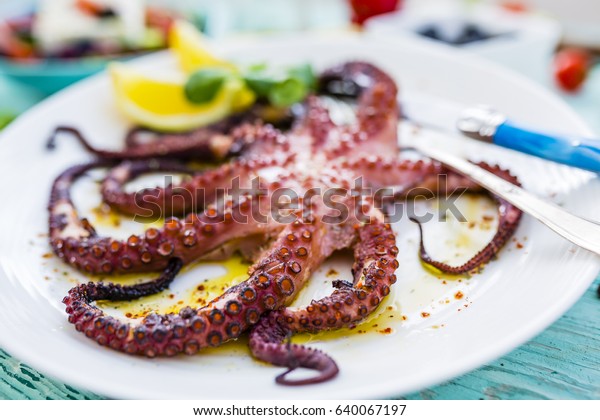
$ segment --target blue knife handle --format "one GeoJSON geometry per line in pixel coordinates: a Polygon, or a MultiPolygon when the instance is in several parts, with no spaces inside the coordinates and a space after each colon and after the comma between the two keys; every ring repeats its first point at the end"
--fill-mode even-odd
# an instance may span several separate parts
{"type": "Polygon", "coordinates": [[[533,132],[519,127],[508,120],[498,126],[493,138],[493,143],[500,146],[518,151],[545,159],[596,172],[600,172],[600,141],[574,136],[553,135],[533,132]]]}

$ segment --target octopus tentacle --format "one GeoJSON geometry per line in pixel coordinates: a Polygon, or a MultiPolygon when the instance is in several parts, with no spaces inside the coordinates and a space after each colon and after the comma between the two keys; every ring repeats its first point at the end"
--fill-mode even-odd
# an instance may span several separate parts
{"type": "Polygon", "coordinates": [[[185,133],[168,133],[160,132],[146,128],[133,128],[127,135],[125,140],[126,148],[120,151],[114,151],[99,149],[93,146],[78,128],[67,126],[59,126],[54,130],[47,143],[47,148],[53,150],[56,146],[56,138],[61,133],[67,133],[71,135],[88,151],[100,159],[113,160],[133,160],[166,157],[188,159],[199,159],[211,161],[217,161],[241,151],[243,144],[242,140],[229,134],[236,127],[242,123],[243,119],[239,116],[233,116],[223,121],[185,133]]]}
{"type": "MultiPolygon", "coordinates": [[[[362,157],[343,165],[364,176],[367,185],[377,188],[388,185],[391,191],[382,196],[382,200],[400,199],[421,194],[426,191],[430,194],[450,194],[462,191],[486,193],[476,182],[455,173],[434,161],[401,161],[377,157],[362,157]]],[[[418,220],[413,218],[413,222],[418,223],[421,234],[420,249],[420,257],[423,262],[444,272],[458,274],[470,271],[484,264],[494,257],[515,231],[518,225],[522,212],[510,204],[496,196],[492,195],[498,206],[499,224],[496,233],[489,243],[466,263],[455,267],[435,260],[429,256],[425,249],[422,232],[422,227],[418,220]]],[[[506,171],[497,166],[492,166],[485,163],[479,163],[480,167],[489,171],[516,185],[520,185],[517,178],[506,171]]]]}
{"type": "MultiPolygon", "coordinates": [[[[351,62],[325,71],[319,80],[319,92],[350,97],[356,101],[356,119],[338,125],[330,116],[326,100],[312,96],[297,109],[305,113],[292,115],[296,123],[285,133],[268,124],[257,123],[255,110],[188,133],[171,134],[136,128],[127,135],[123,152],[96,150],[75,128],[58,128],[74,134],[88,151],[102,157],[102,161],[70,168],[57,178],[51,190],[49,227],[51,245],[57,256],[76,268],[91,273],[112,273],[164,271],[158,279],[142,285],[86,284],[72,288],[64,300],[71,324],[100,344],[128,353],[152,357],[195,353],[206,347],[219,345],[251,329],[250,348],[256,358],[289,368],[275,379],[282,385],[298,385],[325,381],[336,376],[339,370],[332,358],[318,350],[291,343],[292,334],[348,327],[361,322],[379,306],[396,281],[397,249],[393,231],[375,205],[381,197],[369,190],[383,188],[391,203],[429,190],[431,195],[451,192],[455,188],[483,193],[481,187],[434,161],[398,161],[397,124],[399,117],[396,83],[380,69],[367,63],[351,62]],[[231,288],[202,308],[184,308],[179,314],[147,315],[139,325],[107,316],[93,303],[99,300],[133,299],[167,288],[183,265],[200,258],[213,259],[238,251],[254,262],[247,280],[231,288]],[[103,200],[123,213],[142,215],[143,210],[188,216],[167,218],[162,229],[151,229],[122,241],[100,236],[89,222],[79,217],[68,192],[72,182],[91,169],[110,166],[127,159],[111,171],[102,186],[103,200]],[[354,248],[353,282],[335,280],[333,293],[300,308],[288,308],[315,268],[337,249],[354,248]],[[175,185],[127,193],[125,184],[143,173],[156,171],[177,172],[191,175],[175,185]],[[165,157],[211,160],[235,158],[217,168],[194,173],[179,164],[149,159],[165,157]],[[300,380],[289,379],[288,374],[299,366],[316,371],[316,377],[300,380]],[[364,183],[351,184],[360,177],[364,183]],[[241,194],[232,193],[239,186],[241,194]]],[[[497,197],[500,216],[498,231],[489,245],[463,266],[453,267],[428,257],[421,237],[421,259],[445,272],[467,271],[491,259],[516,229],[521,212],[497,197]]],[[[507,172],[482,164],[487,169],[517,185],[518,181],[507,172]]]]}
{"type": "Polygon", "coordinates": [[[265,312],[279,308],[290,303],[309,276],[313,266],[321,260],[320,246],[323,232],[317,223],[298,220],[282,231],[270,251],[245,282],[232,287],[201,309],[183,308],[179,314],[161,315],[153,314],[144,318],[141,325],[135,326],[104,314],[102,310],[92,305],[92,301],[122,296],[118,286],[81,285],[72,289],[64,300],[71,324],[102,345],[131,354],[141,354],[149,357],[162,356],[173,356],[179,353],[194,354],[204,347],[217,346],[226,341],[237,338],[241,333],[257,323],[265,312]]]}
{"type": "Polygon", "coordinates": [[[425,180],[436,177],[443,172],[442,166],[438,162],[430,160],[413,160],[376,156],[372,155],[368,156],[362,156],[356,158],[344,159],[338,164],[342,169],[351,170],[362,178],[365,186],[368,186],[376,190],[375,193],[386,194],[391,198],[404,195],[413,188],[420,187],[424,184],[425,180]]]}
{"type": "Polygon", "coordinates": [[[132,235],[126,240],[118,240],[98,236],[87,221],[80,219],[70,197],[69,188],[76,179],[90,169],[107,164],[98,162],[68,169],[56,179],[52,189],[49,207],[50,215],[50,242],[55,254],[71,265],[88,273],[101,274],[156,271],[164,269],[171,258],[180,258],[185,264],[193,261],[233,239],[240,239],[259,234],[267,234],[282,227],[271,223],[257,223],[251,219],[249,213],[269,199],[264,195],[242,196],[238,202],[227,201],[220,210],[210,207],[200,214],[191,214],[183,220],[172,218],[166,220],[163,229],[150,228],[141,235],[132,235]]]}
{"type": "Polygon", "coordinates": [[[338,374],[339,368],[331,357],[317,349],[293,344],[289,341],[290,335],[290,329],[278,322],[276,318],[271,316],[264,316],[251,333],[250,346],[254,357],[278,366],[289,367],[286,371],[276,376],[276,383],[283,385],[305,385],[324,382],[333,378],[338,374]],[[299,367],[318,371],[318,376],[297,380],[290,380],[285,377],[299,367]]]}
{"type": "MultiPolygon", "coordinates": [[[[415,217],[410,219],[418,225],[420,234],[419,256],[424,263],[433,267],[443,272],[453,274],[460,274],[471,271],[481,266],[491,260],[500,250],[512,236],[517,228],[522,215],[522,211],[498,196],[491,194],[492,198],[496,201],[498,209],[498,226],[496,232],[488,244],[467,261],[459,266],[453,266],[443,262],[437,261],[430,256],[427,252],[424,244],[422,224],[415,217]]],[[[479,166],[491,172],[516,185],[520,185],[518,179],[505,170],[500,169],[498,166],[491,166],[485,163],[480,163],[479,166]]]]}
{"type": "Polygon", "coordinates": [[[123,163],[108,174],[102,186],[102,194],[105,202],[122,213],[130,215],[142,215],[146,217],[156,217],[157,213],[163,216],[182,216],[193,211],[201,210],[206,204],[214,201],[218,195],[236,188],[250,188],[253,180],[258,180],[258,171],[269,166],[285,167],[295,156],[290,151],[290,143],[286,136],[269,124],[244,124],[232,130],[232,136],[237,139],[237,144],[243,144],[243,156],[228,164],[223,165],[216,169],[210,169],[196,174],[192,177],[174,185],[146,189],[132,193],[125,191],[125,184],[142,173],[172,171],[183,173],[194,173],[179,166],[151,161],[135,161],[123,163]]]}
{"type": "Polygon", "coordinates": [[[269,154],[276,155],[289,153],[292,145],[287,135],[271,124],[256,123],[252,124],[245,123],[235,128],[231,131],[231,135],[236,139],[236,142],[239,146],[239,152],[237,154],[247,158],[251,156],[256,156],[260,157],[269,154]]]}
{"type": "Polygon", "coordinates": [[[306,130],[311,138],[311,147],[314,153],[315,152],[322,149],[327,146],[332,147],[327,144],[331,142],[330,133],[337,127],[333,121],[329,112],[329,111],[320,98],[312,95],[307,98],[305,105],[305,115],[301,122],[300,127],[302,130],[306,130]]]}
{"type": "Polygon", "coordinates": [[[281,167],[286,165],[291,158],[268,157],[248,159],[242,158],[214,169],[209,169],[199,173],[192,171],[181,165],[174,165],[168,162],[148,161],[127,161],[114,168],[103,181],[101,189],[103,200],[113,208],[124,214],[148,217],[169,217],[182,216],[188,213],[200,211],[208,204],[213,202],[219,197],[229,193],[236,188],[251,188],[253,180],[259,181],[259,170],[269,167],[281,167]],[[193,174],[178,184],[171,184],[165,187],[154,187],[132,193],[125,191],[125,185],[139,175],[153,172],[173,172],[193,174]]]}
{"type": "Polygon", "coordinates": [[[281,132],[270,124],[254,123],[246,122],[250,119],[246,116],[235,115],[220,122],[185,133],[176,133],[162,132],[142,127],[136,127],[129,131],[125,138],[125,149],[118,151],[105,150],[94,147],[78,128],[67,126],[57,126],[46,143],[47,150],[56,148],[56,140],[59,134],[66,133],[72,136],[90,153],[103,160],[140,160],[156,158],[177,158],[185,160],[198,159],[211,162],[221,160],[243,154],[259,138],[256,148],[263,151],[276,145],[285,148],[287,143],[280,137],[281,132]]]}
{"type": "MultiPolygon", "coordinates": [[[[130,193],[124,190],[126,183],[131,181],[142,175],[157,172],[165,172],[192,175],[197,172],[182,164],[175,161],[154,160],[146,161],[125,161],[111,169],[103,181],[101,187],[101,193],[104,202],[114,209],[125,214],[146,217],[164,217],[182,215],[182,211],[176,213],[171,207],[180,208],[182,204],[174,202],[175,198],[165,197],[161,200],[157,193],[158,188],[153,189],[147,188],[135,193],[130,193]],[[157,196],[157,203],[172,204],[170,206],[163,205],[158,207],[156,203],[147,201],[157,196]],[[154,214],[153,210],[158,210],[158,214],[154,214]]],[[[169,185],[164,189],[172,192],[173,187],[169,185]]]]}
{"type": "Polygon", "coordinates": [[[316,350],[293,344],[282,343],[284,338],[292,334],[302,332],[315,332],[351,326],[363,320],[378,307],[381,302],[390,292],[390,288],[396,281],[395,270],[399,267],[396,258],[398,250],[395,244],[395,236],[390,226],[377,220],[357,228],[359,240],[355,247],[354,282],[350,284],[339,280],[333,283],[337,288],[330,296],[314,301],[306,307],[297,309],[285,308],[268,314],[250,334],[250,348],[255,357],[274,364],[288,367],[288,371],[278,377],[276,382],[286,385],[298,385],[321,382],[329,379],[337,374],[337,367],[330,357],[316,350]],[[319,371],[319,375],[313,378],[296,381],[286,379],[286,375],[297,367],[303,367],[319,371]]]}
{"type": "Polygon", "coordinates": [[[357,102],[356,124],[351,124],[340,131],[340,138],[348,140],[342,143],[343,148],[352,150],[352,153],[362,152],[372,155],[385,156],[396,155],[399,150],[397,139],[397,127],[399,116],[399,108],[397,102],[398,89],[396,83],[387,74],[377,67],[369,63],[358,61],[352,61],[329,69],[322,73],[318,82],[320,92],[337,96],[356,98],[357,102]]]}
{"type": "MultiPolygon", "coordinates": [[[[392,116],[398,116],[398,108],[396,100],[398,89],[393,79],[379,68],[367,62],[351,61],[340,65],[332,67],[326,70],[319,76],[318,85],[318,92],[342,97],[359,98],[357,119],[362,120],[360,128],[371,129],[376,129],[377,125],[369,124],[367,120],[385,118],[385,116],[376,116],[367,108],[372,107],[390,112],[392,116]]],[[[377,122],[372,120],[372,124],[377,122]]]]}
{"type": "Polygon", "coordinates": [[[91,282],[77,286],[79,292],[86,295],[90,301],[100,300],[117,301],[129,301],[159,293],[168,288],[183,266],[183,262],[180,259],[174,258],[169,261],[167,266],[160,276],[153,280],[146,282],[133,285],[122,285],[111,283],[105,283],[101,282],[95,283],[91,282]]]}
{"type": "Polygon", "coordinates": [[[110,163],[102,160],[74,166],[67,169],[56,178],[51,189],[50,197],[48,206],[49,216],[49,236],[51,239],[64,234],[67,229],[69,235],[84,237],[95,237],[96,233],[90,223],[85,219],[79,219],[71,199],[70,192],[71,185],[81,176],[93,169],[100,168],[109,167],[110,163]]]}

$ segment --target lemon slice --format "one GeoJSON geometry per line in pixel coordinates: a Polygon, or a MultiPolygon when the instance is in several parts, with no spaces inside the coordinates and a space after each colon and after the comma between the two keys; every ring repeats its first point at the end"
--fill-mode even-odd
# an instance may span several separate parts
{"type": "MultiPolygon", "coordinates": [[[[239,70],[235,64],[215,56],[209,49],[208,45],[205,38],[192,23],[182,20],[180,20],[174,23],[169,33],[169,45],[171,50],[176,56],[182,70],[188,74],[200,69],[208,67],[221,67],[229,69],[238,74],[239,70]]],[[[235,96],[232,107],[234,112],[238,112],[247,108],[255,102],[256,98],[256,94],[243,83],[243,87],[239,90],[235,96]]]]}
{"type": "Polygon", "coordinates": [[[207,67],[224,67],[233,70],[237,72],[237,67],[231,63],[215,56],[210,52],[205,38],[196,28],[193,24],[181,20],[174,23],[169,33],[169,46],[177,58],[183,71],[190,73],[200,68],[207,67]]]}
{"type": "Polygon", "coordinates": [[[215,122],[225,117],[241,106],[246,106],[247,99],[240,96],[244,88],[244,84],[242,80],[235,78],[228,80],[217,94],[214,99],[207,103],[198,105],[188,101],[184,92],[185,78],[163,79],[157,79],[151,78],[136,69],[121,63],[112,63],[109,68],[116,96],[118,109],[138,124],[152,128],[167,131],[184,131],[215,122]]]}

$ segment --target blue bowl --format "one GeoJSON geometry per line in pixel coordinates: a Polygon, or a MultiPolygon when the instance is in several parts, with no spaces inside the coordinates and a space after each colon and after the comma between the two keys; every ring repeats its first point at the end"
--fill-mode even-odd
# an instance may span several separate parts
{"type": "Polygon", "coordinates": [[[101,59],[63,60],[41,60],[30,63],[22,63],[8,59],[0,58],[0,74],[6,76],[15,81],[37,90],[45,95],[49,95],[69,85],[104,69],[109,60],[101,59]]]}
{"type": "Polygon", "coordinates": [[[49,95],[58,91],[78,81],[105,69],[108,63],[116,60],[124,61],[144,54],[139,53],[123,55],[118,57],[104,58],[58,59],[41,59],[28,62],[21,62],[0,57],[0,74],[14,81],[35,89],[45,95],[49,95]]]}

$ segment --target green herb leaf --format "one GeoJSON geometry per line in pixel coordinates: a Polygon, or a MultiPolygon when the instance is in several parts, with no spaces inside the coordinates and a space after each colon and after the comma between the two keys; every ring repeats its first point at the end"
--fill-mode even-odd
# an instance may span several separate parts
{"type": "Polygon", "coordinates": [[[247,85],[251,90],[255,92],[258,97],[268,97],[269,93],[273,87],[277,82],[277,80],[271,76],[256,72],[258,73],[250,73],[245,76],[244,79],[247,85]]]}
{"type": "Polygon", "coordinates": [[[249,88],[255,92],[258,97],[265,98],[274,106],[279,107],[286,107],[303,100],[307,94],[315,89],[316,83],[316,78],[312,68],[309,64],[305,64],[289,67],[269,67],[264,64],[256,64],[247,68],[244,75],[244,79],[249,88]]]}
{"type": "Polygon", "coordinates": [[[219,92],[225,82],[232,74],[228,69],[214,67],[216,68],[205,68],[197,71],[191,75],[186,83],[184,90],[187,99],[191,102],[197,104],[204,104],[213,100],[219,92]]]}
{"type": "Polygon", "coordinates": [[[307,63],[291,67],[288,70],[289,75],[293,77],[297,78],[303,82],[309,91],[314,91],[316,88],[317,81],[315,73],[311,65],[307,63]]]}
{"type": "Polygon", "coordinates": [[[269,102],[276,107],[287,107],[299,102],[305,98],[307,93],[307,86],[303,81],[295,77],[291,77],[275,84],[271,89],[268,95],[269,102]]]}

